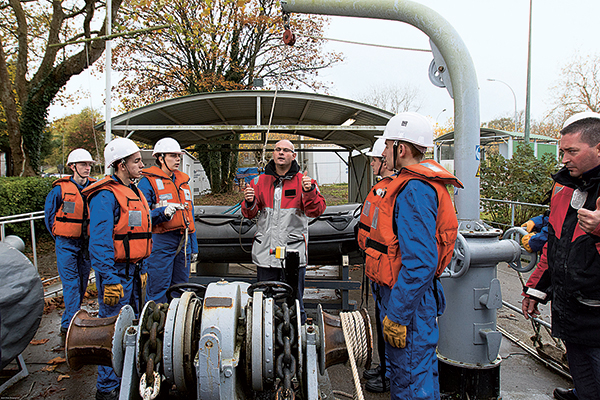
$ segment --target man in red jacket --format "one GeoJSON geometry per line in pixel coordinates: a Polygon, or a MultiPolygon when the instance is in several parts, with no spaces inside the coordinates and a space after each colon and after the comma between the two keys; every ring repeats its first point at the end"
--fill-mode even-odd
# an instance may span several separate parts
{"type": "Polygon", "coordinates": [[[307,260],[308,228],[308,217],[315,218],[321,215],[326,207],[325,199],[319,191],[316,181],[308,176],[307,172],[301,173],[296,158],[294,146],[289,140],[282,140],[276,143],[272,159],[265,168],[265,173],[257,177],[246,186],[241,211],[246,218],[253,218],[258,215],[257,227],[252,252],[252,258],[257,267],[257,281],[282,281],[282,263],[275,255],[273,250],[277,247],[285,247],[287,251],[294,250],[299,252],[298,294],[301,310],[301,322],[304,323],[306,316],[303,305],[303,295],[307,260]]]}
{"type": "Polygon", "coordinates": [[[552,325],[552,336],[559,338],[565,343],[570,371],[576,390],[559,388],[554,391],[555,398],[561,400],[600,399],[600,293],[598,289],[600,285],[600,185],[600,114],[593,112],[581,112],[568,118],[561,131],[560,148],[564,167],[551,177],[556,183],[551,197],[548,224],[548,241],[542,252],[539,264],[529,278],[524,291],[525,296],[522,302],[522,310],[526,318],[539,315],[537,304],[551,301],[552,325]]]}

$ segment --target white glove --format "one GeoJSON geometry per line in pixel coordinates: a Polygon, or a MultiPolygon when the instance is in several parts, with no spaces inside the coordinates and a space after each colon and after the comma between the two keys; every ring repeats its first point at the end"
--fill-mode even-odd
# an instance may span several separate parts
{"type": "Polygon", "coordinates": [[[185,208],[179,204],[175,204],[171,203],[172,204],[168,204],[165,208],[164,213],[167,218],[171,219],[177,210],[180,210],[185,208]]]}
{"type": "Polygon", "coordinates": [[[191,256],[191,263],[192,263],[196,262],[198,258],[198,254],[196,253],[192,253],[191,256]]]}

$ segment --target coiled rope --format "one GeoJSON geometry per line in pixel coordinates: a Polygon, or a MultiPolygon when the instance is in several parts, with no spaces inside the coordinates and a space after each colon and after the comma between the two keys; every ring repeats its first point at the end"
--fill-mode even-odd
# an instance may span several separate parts
{"type": "Polygon", "coordinates": [[[365,367],[367,362],[369,353],[368,344],[366,340],[367,334],[364,320],[359,310],[351,312],[340,312],[340,318],[343,332],[349,357],[355,388],[354,398],[360,400],[364,400],[364,398],[357,367],[365,367]]]}

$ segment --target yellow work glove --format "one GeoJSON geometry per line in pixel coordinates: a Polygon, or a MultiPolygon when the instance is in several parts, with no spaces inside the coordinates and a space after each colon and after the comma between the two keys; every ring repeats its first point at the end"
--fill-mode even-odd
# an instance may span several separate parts
{"type": "Polygon", "coordinates": [[[148,273],[142,273],[144,274],[140,274],[141,288],[142,293],[144,293],[146,289],[147,279],[148,277],[148,273]]]}
{"type": "Polygon", "coordinates": [[[531,220],[529,220],[520,226],[523,228],[525,228],[528,233],[531,233],[535,227],[535,223],[531,220]]]}
{"type": "Polygon", "coordinates": [[[535,232],[532,232],[522,237],[521,242],[524,249],[529,252],[532,253],[533,251],[529,245],[529,242],[530,238],[536,234],[535,232]]]}
{"type": "Polygon", "coordinates": [[[111,306],[117,305],[119,301],[124,295],[123,288],[121,284],[112,284],[110,285],[104,285],[104,294],[103,301],[106,305],[111,306]]]}
{"type": "Polygon", "coordinates": [[[407,330],[406,326],[396,323],[388,319],[387,315],[383,321],[383,332],[384,338],[388,343],[394,347],[399,348],[405,348],[406,344],[406,336],[407,330]]]}

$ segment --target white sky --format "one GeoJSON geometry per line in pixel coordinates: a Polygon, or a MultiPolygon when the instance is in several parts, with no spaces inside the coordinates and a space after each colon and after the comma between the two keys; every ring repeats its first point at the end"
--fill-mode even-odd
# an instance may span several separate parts
{"type": "MultiPolygon", "coordinates": [[[[518,111],[525,108],[529,0],[421,0],[420,3],[434,10],[450,23],[462,38],[473,60],[480,88],[480,109],[482,122],[503,116],[513,116],[515,107],[512,93],[506,85],[498,82],[488,82],[487,77],[504,81],[515,91],[518,111]]],[[[533,0],[531,119],[541,119],[551,104],[551,88],[558,79],[561,68],[576,55],[593,55],[599,51],[597,20],[600,13],[600,0],[533,0]]],[[[345,61],[335,67],[319,73],[322,79],[333,83],[330,93],[336,96],[355,99],[368,92],[370,87],[389,84],[399,86],[409,84],[419,91],[422,102],[421,112],[442,124],[453,115],[453,103],[446,90],[435,87],[428,80],[428,68],[432,58],[431,54],[330,42],[326,48],[344,53],[345,61]]],[[[430,49],[427,35],[411,26],[400,22],[351,18],[333,17],[325,33],[325,37],[368,43],[430,49]]],[[[50,118],[54,119],[76,112],[90,105],[104,113],[104,81],[89,77],[89,72],[85,71],[69,82],[67,90],[72,91],[79,89],[93,93],[91,97],[67,108],[56,105],[50,108],[50,118]]],[[[114,75],[113,84],[118,81],[114,75]]]]}
{"type": "MultiPolygon", "coordinates": [[[[490,78],[505,81],[515,92],[518,111],[525,109],[526,97],[528,25],[529,21],[529,0],[422,0],[418,2],[435,11],[448,21],[460,35],[473,59],[480,90],[480,113],[482,122],[501,116],[513,116],[515,108],[513,95],[508,87],[502,83],[486,81],[490,78]]],[[[600,10],[600,2],[596,0],[533,0],[531,99],[531,119],[541,119],[551,107],[551,88],[558,80],[561,68],[576,55],[594,55],[599,49],[597,21],[600,10]]],[[[355,98],[368,91],[372,85],[395,84],[401,86],[408,84],[417,87],[423,99],[422,112],[442,124],[453,115],[453,103],[446,90],[435,87],[428,80],[428,68],[433,56],[428,53],[393,50],[331,42],[328,46],[344,53],[346,59],[344,63],[321,74],[322,78],[335,82],[332,94],[342,97],[355,98]],[[443,108],[448,110],[440,115],[443,108]]],[[[430,49],[428,37],[416,28],[401,22],[335,17],[326,33],[325,37],[397,46],[430,49]]]]}

